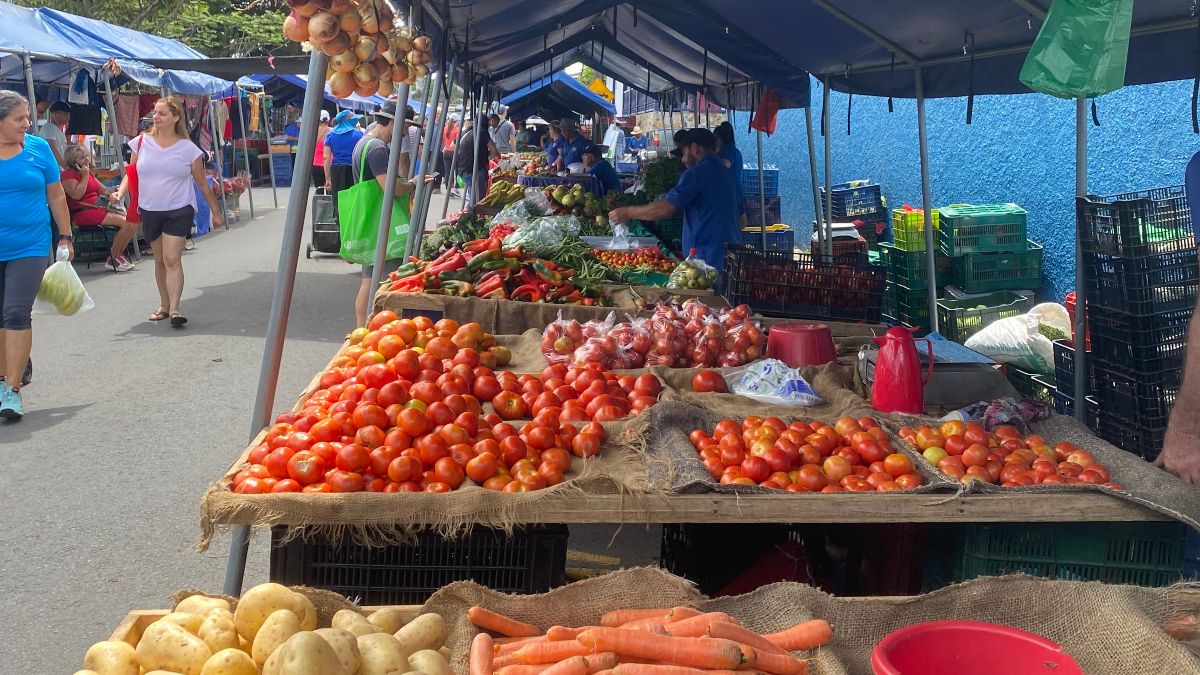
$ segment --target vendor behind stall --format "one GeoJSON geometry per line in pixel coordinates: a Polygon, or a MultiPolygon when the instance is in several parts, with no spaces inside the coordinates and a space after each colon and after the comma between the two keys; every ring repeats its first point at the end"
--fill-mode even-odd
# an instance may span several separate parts
{"type": "Polygon", "coordinates": [[[660,199],[648,205],[616,208],[609,213],[609,220],[614,223],[625,223],[632,219],[651,221],[666,220],[682,210],[684,215],[683,236],[683,248],[685,252],[695,248],[699,257],[717,269],[722,271],[726,244],[739,242],[737,195],[727,169],[715,155],[716,138],[708,129],[682,129],[675,133],[673,155],[680,157],[687,168],[674,188],[660,199]]]}
{"type": "Polygon", "coordinates": [[[629,138],[627,143],[629,152],[636,158],[640,158],[641,154],[647,147],[647,141],[640,126],[635,126],[632,131],[632,134],[629,138]]]}
{"type": "Polygon", "coordinates": [[[592,144],[583,150],[582,158],[588,173],[594,177],[603,187],[605,193],[612,191],[620,192],[621,188],[620,179],[615,169],[609,161],[603,157],[605,147],[592,144]]]}
{"type": "Polygon", "coordinates": [[[576,121],[570,118],[560,119],[560,128],[562,135],[562,143],[559,155],[557,159],[557,170],[567,170],[570,165],[582,163],[583,150],[590,145],[589,141],[578,133],[576,121]]]}
{"type": "Polygon", "coordinates": [[[543,149],[547,155],[547,166],[554,167],[561,153],[563,141],[560,127],[558,121],[552,122],[547,135],[543,140],[543,149]]]}

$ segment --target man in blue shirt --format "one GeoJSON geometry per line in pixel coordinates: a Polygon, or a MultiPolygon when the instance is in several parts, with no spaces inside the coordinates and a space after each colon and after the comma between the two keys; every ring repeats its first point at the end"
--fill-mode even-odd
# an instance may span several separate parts
{"type": "Polygon", "coordinates": [[[677,131],[674,137],[676,147],[671,154],[681,158],[687,168],[674,188],[658,200],[648,205],[616,208],[609,213],[609,220],[614,223],[625,223],[632,219],[651,221],[666,220],[682,210],[684,215],[683,246],[685,254],[695,248],[697,256],[720,271],[723,267],[726,244],[739,242],[737,195],[727,169],[714,154],[716,141],[710,130],[698,128],[677,131]]]}
{"type": "Polygon", "coordinates": [[[558,170],[566,170],[572,164],[581,164],[583,151],[591,143],[579,134],[575,120],[570,118],[566,118],[560,121],[560,130],[563,135],[561,151],[558,160],[558,170]]]}
{"type": "Polygon", "coordinates": [[[609,161],[603,157],[603,147],[595,145],[589,145],[582,153],[583,162],[589,174],[593,176],[603,187],[606,194],[611,191],[620,192],[621,188],[620,179],[615,169],[609,161]]]}

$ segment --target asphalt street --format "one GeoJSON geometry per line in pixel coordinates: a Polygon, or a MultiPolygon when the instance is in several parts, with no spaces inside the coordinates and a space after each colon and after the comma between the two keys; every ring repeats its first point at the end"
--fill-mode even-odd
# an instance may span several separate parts
{"type": "MultiPolygon", "coordinates": [[[[97,307],[74,317],[34,316],[34,382],[24,389],[27,415],[21,422],[0,424],[0,452],[6,468],[0,475],[0,660],[2,673],[70,673],[80,668],[87,646],[106,637],[128,610],[166,607],[169,594],[187,587],[222,590],[230,538],[222,533],[205,553],[197,553],[200,496],[252,437],[251,420],[282,238],[287,189],[279,190],[279,209],[273,209],[270,189],[255,189],[256,219],[249,218],[247,197],[242,198],[242,221],[196,239],[196,249],[183,255],[186,280],[182,311],[190,320],[183,330],[146,320],[157,306],[152,259],[146,258],[131,272],[116,275],[98,263],[75,265],[97,307]]],[[[331,254],[304,259],[302,248],[274,410],[288,409],[315,373],[325,365],[353,323],[353,302],[360,271],[331,254]]],[[[624,565],[647,564],[658,550],[658,529],[572,528],[572,549],[619,558],[624,565]]],[[[267,580],[268,532],[254,535],[245,577],[247,586],[267,580]]],[[[441,199],[435,197],[433,212],[441,214],[441,199]]]]}

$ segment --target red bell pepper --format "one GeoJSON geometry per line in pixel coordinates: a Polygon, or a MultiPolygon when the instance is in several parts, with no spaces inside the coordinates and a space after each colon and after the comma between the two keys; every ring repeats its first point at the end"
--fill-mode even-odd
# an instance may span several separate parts
{"type": "Polygon", "coordinates": [[[542,289],[533,284],[526,284],[515,289],[510,295],[510,299],[520,301],[536,302],[542,300],[543,296],[542,289]]]}
{"type": "Polygon", "coordinates": [[[431,264],[425,271],[431,274],[435,274],[442,271],[454,271],[466,268],[467,264],[467,260],[461,253],[456,251],[454,255],[447,259],[431,264]]]}

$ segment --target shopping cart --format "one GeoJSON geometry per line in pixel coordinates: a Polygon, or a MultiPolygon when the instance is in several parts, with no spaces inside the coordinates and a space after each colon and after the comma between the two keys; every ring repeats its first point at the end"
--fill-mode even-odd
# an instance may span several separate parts
{"type": "Polygon", "coordinates": [[[310,242],[307,247],[306,258],[311,258],[314,251],[321,253],[336,254],[340,252],[340,234],[334,197],[328,189],[322,187],[317,189],[312,199],[311,212],[311,227],[310,242]]]}

